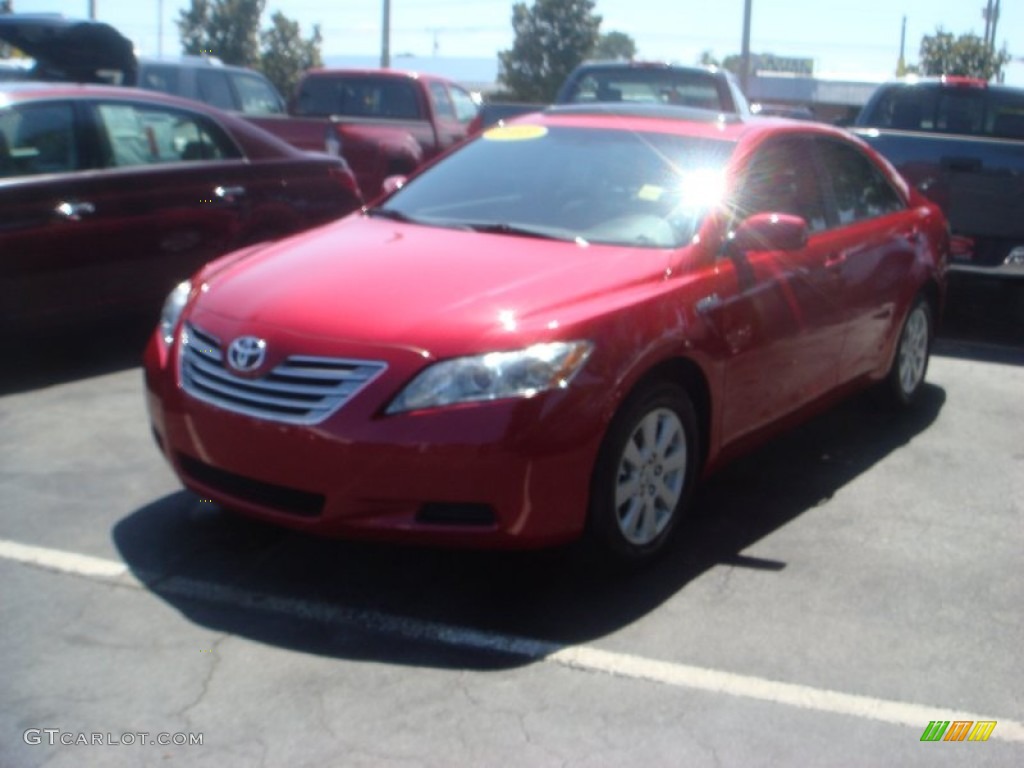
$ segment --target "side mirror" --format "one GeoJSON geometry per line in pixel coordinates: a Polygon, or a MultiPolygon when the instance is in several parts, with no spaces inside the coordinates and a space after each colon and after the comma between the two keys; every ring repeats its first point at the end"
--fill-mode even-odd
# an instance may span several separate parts
{"type": "Polygon", "coordinates": [[[388,196],[392,194],[403,187],[407,180],[406,175],[392,175],[387,177],[383,180],[381,190],[383,196],[388,196]]]}
{"type": "Polygon", "coordinates": [[[800,249],[805,246],[808,238],[808,224],[802,217],[779,213],[760,213],[747,218],[728,236],[727,245],[731,252],[779,250],[787,251],[800,249]]]}

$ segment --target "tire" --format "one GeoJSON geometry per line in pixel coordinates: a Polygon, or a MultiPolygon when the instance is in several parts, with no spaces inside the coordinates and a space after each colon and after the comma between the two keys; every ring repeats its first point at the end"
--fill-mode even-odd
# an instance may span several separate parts
{"type": "Polygon", "coordinates": [[[934,326],[931,306],[925,298],[919,296],[912,305],[901,330],[895,356],[886,381],[886,388],[889,402],[897,406],[906,407],[912,405],[918,398],[925,379],[933,340],[933,332],[934,326]]]}
{"type": "Polygon", "coordinates": [[[587,537],[591,548],[602,560],[620,564],[638,564],[651,560],[665,548],[685,511],[695,482],[699,444],[696,415],[692,402],[685,390],[671,383],[659,382],[645,387],[627,399],[612,421],[598,455],[591,482],[587,537]]]}

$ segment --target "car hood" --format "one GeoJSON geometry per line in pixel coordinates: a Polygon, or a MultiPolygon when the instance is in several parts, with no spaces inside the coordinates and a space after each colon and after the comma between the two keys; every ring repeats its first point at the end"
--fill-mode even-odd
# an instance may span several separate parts
{"type": "Polygon", "coordinates": [[[665,280],[670,252],[657,249],[598,246],[506,235],[488,234],[387,221],[357,215],[255,251],[242,258],[225,260],[220,268],[203,274],[206,284],[193,311],[214,314],[255,328],[267,326],[321,337],[417,348],[440,355],[490,349],[497,339],[514,346],[522,333],[525,344],[591,315],[605,311],[643,285],[665,280]]]}
{"type": "Polygon", "coordinates": [[[111,26],[102,22],[67,19],[58,16],[10,14],[0,16],[0,41],[14,46],[38,62],[33,79],[85,82],[110,82],[112,78],[99,75],[100,71],[113,71],[121,74],[116,80],[118,84],[130,85],[136,83],[137,61],[132,42],[111,26]]]}

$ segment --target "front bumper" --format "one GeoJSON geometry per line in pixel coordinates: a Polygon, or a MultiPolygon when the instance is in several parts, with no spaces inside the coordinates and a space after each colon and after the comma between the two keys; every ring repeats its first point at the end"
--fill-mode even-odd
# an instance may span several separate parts
{"type": "Polygon", "coordinates": [[[525,400],[506,400],[389,416],[381,415],[402,374],[401,364],[322,422],[314,425],[285,424],[227,411],[189,396],[180,386],[175,348],[169,349],[155,333],[145,354],[146,397],[152,430],[163,453],[185,486],[201,496],[242,513],[288,527],[319,534],[457,546],[511,548],[543,546],[571,540],[581,533],[585,520],[591,472],[604,429],[596,387],[575,387],[525,400]]]}

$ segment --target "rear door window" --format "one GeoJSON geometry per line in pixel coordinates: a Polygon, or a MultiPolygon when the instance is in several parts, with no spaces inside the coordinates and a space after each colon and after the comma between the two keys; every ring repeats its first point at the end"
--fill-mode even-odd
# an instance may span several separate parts
{"type": "Polygon", "coordinates": [[[79,169],[79,154],[75,130],[74,110],[72,104],[63,103],[16,105],[0,110],[0,177],[35,175],[70,172],[79,169]]]}
{"type": "Polygon", "coordinates": [[[845,225],[902,210],[906,207],[901,197],[877,167],[855,147],[837,141],[819,140],[818,144],[825,173],[830,180],[839,224],[845,225]]]}
{"type": "Polygon", "coordinates": [[[106,103],[97,105],[96,111],[107,149],[105,166],[117,167],[231,159],[241,156],[239,150],[221,129],[203,116],[174,109],[126,103],[106,103]]]}

